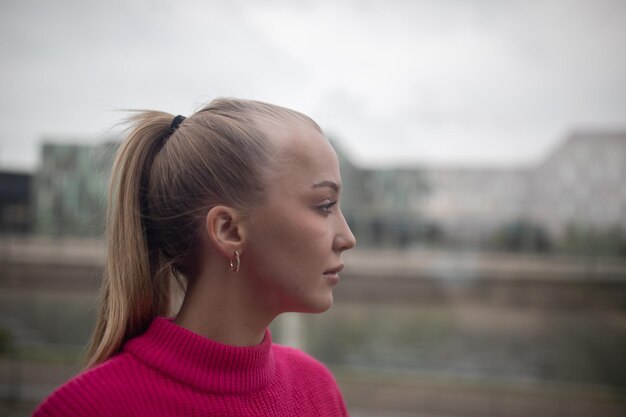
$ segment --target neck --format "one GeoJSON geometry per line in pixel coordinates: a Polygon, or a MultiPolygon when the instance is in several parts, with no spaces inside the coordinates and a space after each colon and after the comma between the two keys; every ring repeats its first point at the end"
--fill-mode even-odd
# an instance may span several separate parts
{"type": "Polygon", "coordinates": [[[204,337],[226,344],[236,346],[254,346],[262,342],[265,331],[276,315],[265,313],[258,305],[258,296],[254,298],[242,277],[228,271],[213,271],[201,275],[190,284],[186,292],[184,300],[179,313],[174,321],[178,325],[204,337]]]}

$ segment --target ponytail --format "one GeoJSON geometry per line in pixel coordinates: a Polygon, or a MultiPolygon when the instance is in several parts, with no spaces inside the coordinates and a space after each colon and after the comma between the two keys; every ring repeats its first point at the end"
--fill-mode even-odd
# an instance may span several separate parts
{"type": "Polygon", "coordinates": [[[123,143],[116,156],[111,173],[106,220],[106,231],[107,251],[104,278],[101,292],[100,308],[95,329],[87,351],[86,368],[97,365],[119,351],[124,341],[144,331],[155,316],[167,314],[169,306],[169,277],[164,276],[168,268],[163,261],[163,257],[148,236],[146,195],[150,168],[168,133],[173,116],[166,113],[150,111],[141,113],[129,119],[134,125],[127,140],[123,143]]]}

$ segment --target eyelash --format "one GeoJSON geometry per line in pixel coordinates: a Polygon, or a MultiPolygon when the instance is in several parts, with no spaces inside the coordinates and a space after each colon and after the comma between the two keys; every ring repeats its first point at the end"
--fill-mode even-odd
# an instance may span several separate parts
{"type": "Polygon", "coordinates": [[[330,203],[319,206],[317,207],[324,213],[329,213],[331,212],[331,208],[337,204],[337,203],[336,199],[335,201],[331,201],[330,203]]]}

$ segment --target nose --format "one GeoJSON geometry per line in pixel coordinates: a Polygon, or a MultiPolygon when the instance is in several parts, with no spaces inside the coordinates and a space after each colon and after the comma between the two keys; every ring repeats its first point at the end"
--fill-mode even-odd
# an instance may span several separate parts
{"type": "Polygon", "coordinates": [[[338,228],[333,244],[333,249],[340,252],[351,249],[356,245],[356,239],[342,213],[340,211],[340,216],[338,216],[338,228]]]}

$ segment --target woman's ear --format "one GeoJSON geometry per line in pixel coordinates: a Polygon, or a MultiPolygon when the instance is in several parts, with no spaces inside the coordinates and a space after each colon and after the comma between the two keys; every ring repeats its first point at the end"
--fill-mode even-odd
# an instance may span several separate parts
{"type": "Polygon", "coordinates": [[[209,240],[222,255],[229,258],[232,256],[235,250],[240,250],[243,239],[243,229],[238,212],[233,208],[226,206],[219,205],[210,209],[206,217],[205,229],[209,240]]]}

